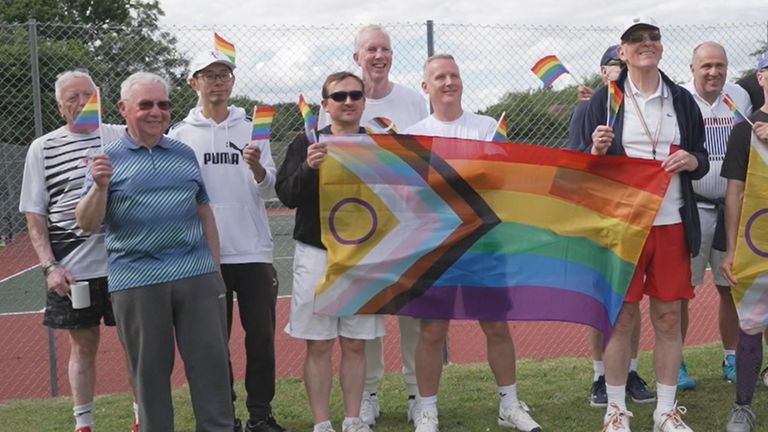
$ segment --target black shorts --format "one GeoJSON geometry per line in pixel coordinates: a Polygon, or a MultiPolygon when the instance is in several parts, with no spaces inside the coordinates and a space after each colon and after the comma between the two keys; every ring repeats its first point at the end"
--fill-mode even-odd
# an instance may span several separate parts
{"type": "Polygon", "coordinates": [[[61,296],[50,291],[47,292],[46,307],[44,313],[43,324],[49,327],[59,329],[79,329],[99,326],[103,317],[104,324],[108,326],[115,326],[115,320],[107,287],[107,277],[102,277],[88,280],[90,292],[91,306],[81,309],[73,309],[70,299],[66,296],[61,296]]]}

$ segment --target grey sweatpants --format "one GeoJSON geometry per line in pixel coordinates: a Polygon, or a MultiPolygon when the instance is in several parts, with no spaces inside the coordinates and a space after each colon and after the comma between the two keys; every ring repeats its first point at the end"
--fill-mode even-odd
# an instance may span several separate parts
{"type": "Polygon", "coordinates": [[[233,416],[229,383],[225,294],[225,287],[220,274],[216,272],[165,283],[123,290],[112,293],[112,301],[119,334],[124,344],[139,403],[140,431],[145,432],[167,432],[175,430],[170,378],[173,369],[175,352],[174,337],[183,361],[188,382],[198,432],[231,432],[233,428],[233,416]]]}

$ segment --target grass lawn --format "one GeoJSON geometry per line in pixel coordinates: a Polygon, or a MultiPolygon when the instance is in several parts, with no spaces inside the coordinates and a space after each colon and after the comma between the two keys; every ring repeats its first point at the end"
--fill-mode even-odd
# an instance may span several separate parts
{"type": "MultiPolygon", "coordinates": [[[[518,363],[518,394],[532,408],[534,417],[546,431],[593,432],[600,430],[603,410],[588,407],[588,395],[592,373],[590,360],[586,358],[564,358],[551,360],[523,360],[518,363]]],[[[494,381],[486,364],[449,365],[444,370],[440,396],[441,432],[477,432],[509,430],[496,426],[495,416],[498,405],[494,381]]],[[[734,399],[734,385],[722,382],[720,364],[722,354],[719,343],[686,348],[685,353],[690,372],[699,382],[696,389],[678,394],[679,403],[688,407],[686,422],[697,432],[724,431],[729,411],[734,399]]],[[[9,431],[67,431],[72,423],[70,398],[0,402],[1,429],[9,431]]],[[[298,379],[279,380],[274,406],[276,416],[282,424],[295,432],[312,430],[312,421],[302,381],[298,379]]],[[[379,394],[382,412],[375,430],[379,432],[412,431],[405,423],[406,394],[399,373],[388,373],[382,382],[379,394]]],[[[126,431],[130,428],[131,400],[125,393],[97,397],[95,418],[98,432],[126,431]]],[[[174,392],[176,431],[194,431],[194,423],[187,388],[180,388],[174,392]]],[[[628,408],[636,415],[631,427],[634,432],[652,431],[651,415],[655,404],[638,405],[630,402],[628,408]]],[[[754,404],[758,422],[757,431],[768,431],[767,390],[760,384],[757,389],[754,404]]],[[[340,392],[336,380],[332,397],[333,423],[340,432],[343,415],[340,392]]],[[[653,388],[650,353],[642,353],[640,361],[642,375],[653,388]]],[[[244,418],[244,390],[241,383],[237,389],[242,398],[238,402],[238,415],[244,418]]]]}

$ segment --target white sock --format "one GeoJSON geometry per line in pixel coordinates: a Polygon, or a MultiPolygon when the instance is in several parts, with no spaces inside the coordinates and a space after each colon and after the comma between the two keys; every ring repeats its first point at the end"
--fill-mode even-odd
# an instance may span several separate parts
{"type": "Polygon", "coordinates": [[[438,413],[437,404],[438,400],[438,396],[436,395],[425,397],[419,395],[418,399],[419,407],[420,412],[429,413],[437,417],[438,413]]]}
{"type": "Polygon", "coordinates": [[[724,350],[724,360],[729,355],[736,355],[736,350],[724,350]]]}
{"type": "Polygon", "coordinates": [[[500,401],[501,407],[505,409],[518,403],[518,400],[516,388],[516,384],[512,384],[505,386],[497,386],[497,391],[501,399],[500,401]]]}
{"type": "Polygon", "coordinates": [[[343,421],[342,428],[343,429],[345,429],[353,423],[357,422],[361,424],[361,420],[360,417],[345,417],[343,421]]]}
{"type": "Polygon", "coordinates": [[[317,431],[320,430],[321,427],[326,425],[330,427],[332,426],[330,420],[327,420],[325,421],[314,425],[313,431],[317,431]]]}
{"type": "Polygon", "coordinates": [[[638,361],[636,357],[630,360],[629,371],[630,372],[635,371],[636,373],[638,365],[638,361]]]}
{"type": "Polygon", "coordinates": [[[79,405],[73,407],[73,412],[76,422],[76,428],[79,428],[93,425],[93,418],[92,414],[93,406],[93,401],[87,404],[79,405]]]}
{"type": "Polygon", "coordinates": [[[656,382],[657,400],[657,406],[654,415],[659,414],[670,412],[673,408],[675,403],[676,391],[677,388],[676,385],[667,385],[656,382]]]}
{"type": "Polygon", "coordinates": [[[135,400],[133,403],[133,407],[134,419],[136,423],[136,424],[140,424],[139,419],[139,406],[137,402],[135,400]]]}
{"type": "Polygon", "coordinates": [[[593,378],[593,382],[598,380],[599,377],[604,375],[605,373],[604,362],[601,360],[593,360],[593,370],[594,374],[593,378]]]}
{"type": "Polygon", "coordinates": [[[607,401],[609,409],[611,404],[614,403],[619,406],[623,410],[627,410],[626,403],[626,385],[621,385],[615,386],[606,384],[607,401]]]}

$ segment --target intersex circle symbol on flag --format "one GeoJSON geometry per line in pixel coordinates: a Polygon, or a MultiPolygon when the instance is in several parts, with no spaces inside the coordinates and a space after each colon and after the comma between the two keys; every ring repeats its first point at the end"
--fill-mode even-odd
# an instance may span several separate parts
{"type": "Polygon", "coordinates": [[[757,246],[753,240],[751,232],[753,227],[753,225],[758,218],[768,213],[768,208],[764,208],[757,211],[750,216],[745,226],[745,239],[746,243],[751,250],[757,255],[763,257],[768,257],[768,252],[764,251],[757,247],[757,246]]]}
{"type": "Polygon", "coordinates": [[[336,241],[345,245],[355,245],[360,244],[371,238],[377,229],[378,221],[377,215],[375,209],[366,201],[362,199],[354,197],[348,197],[337,202],[332,208],[328,216],[329,222],[329,230],[336,241]],[[367,233],[356,239],[346,239],[342,238],[337,229],[335,221],[336,215],[340,208],[348,204],[358,204],[367,210],[371,217],[371,226],[367,233]]]}

